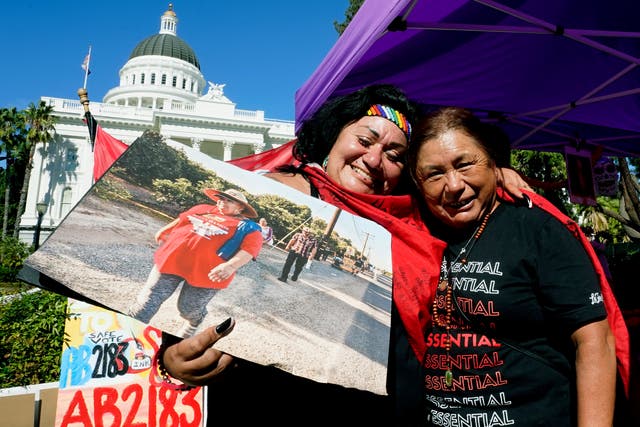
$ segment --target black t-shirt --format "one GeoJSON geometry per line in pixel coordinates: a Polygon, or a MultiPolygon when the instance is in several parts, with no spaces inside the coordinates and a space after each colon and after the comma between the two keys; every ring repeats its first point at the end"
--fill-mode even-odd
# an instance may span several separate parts
{"type": "MultiPolygon", "coordinates": [[[[427,334],[428,351],[425,357],[425,379],[427,414],[432,425],[506,426],[569,426],[575,424],[575,383],[573,370],[575,349],[570,338],[571,333],[585,324],[606,318],[606,312],[596,273],[584,247],[558,220],[540,209],[503,204],[493,212],[482,234],[475,242],[467,236],[449,245],[446,255],[450,261],[449,283],[453,286],[453,308],[448,332],[442,323],[427,334]],[[451,387],[445,384],[445,373],[448,367],[454,376],[451,387]],[[458,256],[464,246],[468,251],[465,256],[458,256]],[[446,343],[450,336],[451,346],[447,353],[446,343]]],[[[441,301],[446,292],[439,291],[437,298],[441,301]]],[[[442,314],[447,306],[441,305],[442,314]]]]}
{"type": "Polygon", "coordinates": [[[388,362],[387,389],[393,405],[393,426],[415,427],[424,425],[424,370],[421,364],[409,342],[407,334],[395,305],[392,305],[391,320],[390,350],[388,362]]]}

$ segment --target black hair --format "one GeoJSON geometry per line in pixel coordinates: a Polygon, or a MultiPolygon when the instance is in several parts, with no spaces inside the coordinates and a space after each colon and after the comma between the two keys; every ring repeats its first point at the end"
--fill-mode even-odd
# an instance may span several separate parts
{"type": "Polygon", "coordinates": [[[443,107],[427,114],[415,127],[407,153],[407,168],[415,183],[419,183],[415,174],[417,166],[417,155],[421,147],[429,140],[437,138],[449,130],[458,130],[462,131],[474,139],[498,167],[508,167],[510,160],[510,146],[508,136],[496,125],[486,123],[482,121],[469,110],[457,107],[443,107]]]}
{"type": "Polygon", "coordinates": [[[497,167],[504,168],[511,168],[511,142],[509,136],[502,128],[495,124],[485,123],[490,144],[494,148],[492,149],[495,163],[497,167]]]}
{"type": "Polygon", "coordinates": [[[415,124],[419,115],[417,105],[408,99],[404,92],[391,84],[374,84],[349,94],[329,99],[308,119],[303,122],[297,134],[297,141],[293,148],[293,157],[303,163],[322,163],[329,153],[343,128],[365,116],[368,109],[375,104],[381,104],[389,106],[404,114],[411,125],[415,124]]]}

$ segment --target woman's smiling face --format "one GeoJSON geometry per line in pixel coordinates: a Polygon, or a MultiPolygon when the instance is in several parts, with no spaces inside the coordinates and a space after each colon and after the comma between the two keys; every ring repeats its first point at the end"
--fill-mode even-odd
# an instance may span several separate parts
{"type": "Polygon", "coordinates": [[[498,177],[495,164],[477,141],[463,131],[452,129],[431,140],[424,141],[418,151],[416,165],[416,175],[420,190],[429,210],[446,225],[459,229],[477,225],[494,204],[498,177]]]}
{"type": "Polygon", "coordinates": [[[345,188],[352,191],[365,194],[390,194],[397,185],[401,176],[405,161],[405,153],[408,143],[405,135],[398,126],[383,117],[375,116],[365,116],[343,128],[329,154],[326,169],[328,176],[345,188]]]}
{"type": "Polygon", "coordinates": [[[220,213],[228,216],[239,215],[242,211],[243,205],[235,201],[225,197],[220,197],[217,202],[217,207],[220,213]]]}

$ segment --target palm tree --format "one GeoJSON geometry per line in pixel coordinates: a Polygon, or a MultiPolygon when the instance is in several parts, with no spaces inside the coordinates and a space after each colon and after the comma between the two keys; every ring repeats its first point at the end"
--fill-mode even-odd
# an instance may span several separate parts
{"type": "Polygon", "coordinates": [[[53,132],[55,132],[55,117],[52,116],[53,107],[47,104],[42,100],[37,107],[32,102],[24,112],[27,129],[27,135],[26,140],[29,153],[25,170],[24,178],[21,190],[14,230],[13,237],[18,239],[19,235],[20,219],[24,212],[26,202],[26,198],[31,172],[33,168],[33,158],[35,154],[36,145],[39,143],[46,144],[52,137],[53,132]]]}
{"type": "Polygon", "coordinates": [[[620,185],[621,195],[619,212],[609,209],[603,209],[603,213],[608,216],[619,221],[625,228],[626,233],[633,239],[638,239],[640,235],[640,184],[630,168],[628,159],[624,158],[618,158],[618,166],[620,173],[620,185]]]}
{"type": "Polygon", "coordinates": [[[4,180],[5,190],[2,229],[2,238],[6,237],[9,223],[9,215],[11,203],[12,182],[11,175],[17,171],[13,170],[15,162],[20,156],[25,147],[26,141],[26,127],[24,115],[14,107],[0,109],[0,139],[2,155],[0,160],[5,160],[4,180]]]}

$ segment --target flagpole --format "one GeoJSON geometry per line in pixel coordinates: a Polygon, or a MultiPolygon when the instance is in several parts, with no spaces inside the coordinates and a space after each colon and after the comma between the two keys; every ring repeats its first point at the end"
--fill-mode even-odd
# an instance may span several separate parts
{"type": "Polygon", "coordinates": [[[90,103],[88,95],[88,91],[84,88],[80,88],[77,92],[84,110],[84,116],[89,130],[89,134],[91,145],[92,152],[93,151],[95,140],[95,120],[92,115],[90,111],[89,104],[90,103]]]}
{"type": "Polygon", "coordinates": [[[85,113],[89,112],[89,104],[90,102],[88,96],[88,92],[86,89],[86,85],[85,87],[78,89],[77,93],[80,99],[80,101],[84,108],[85,113]]]}
{"type": "Polygon", "coordinates": [[[83,87],[85,90],[87,86],[87,82],[90,68],[91,50],[91,46],[90,44],[88,54],[86,58],[87,59],[86,63],[84,81],[83,87]]]}

